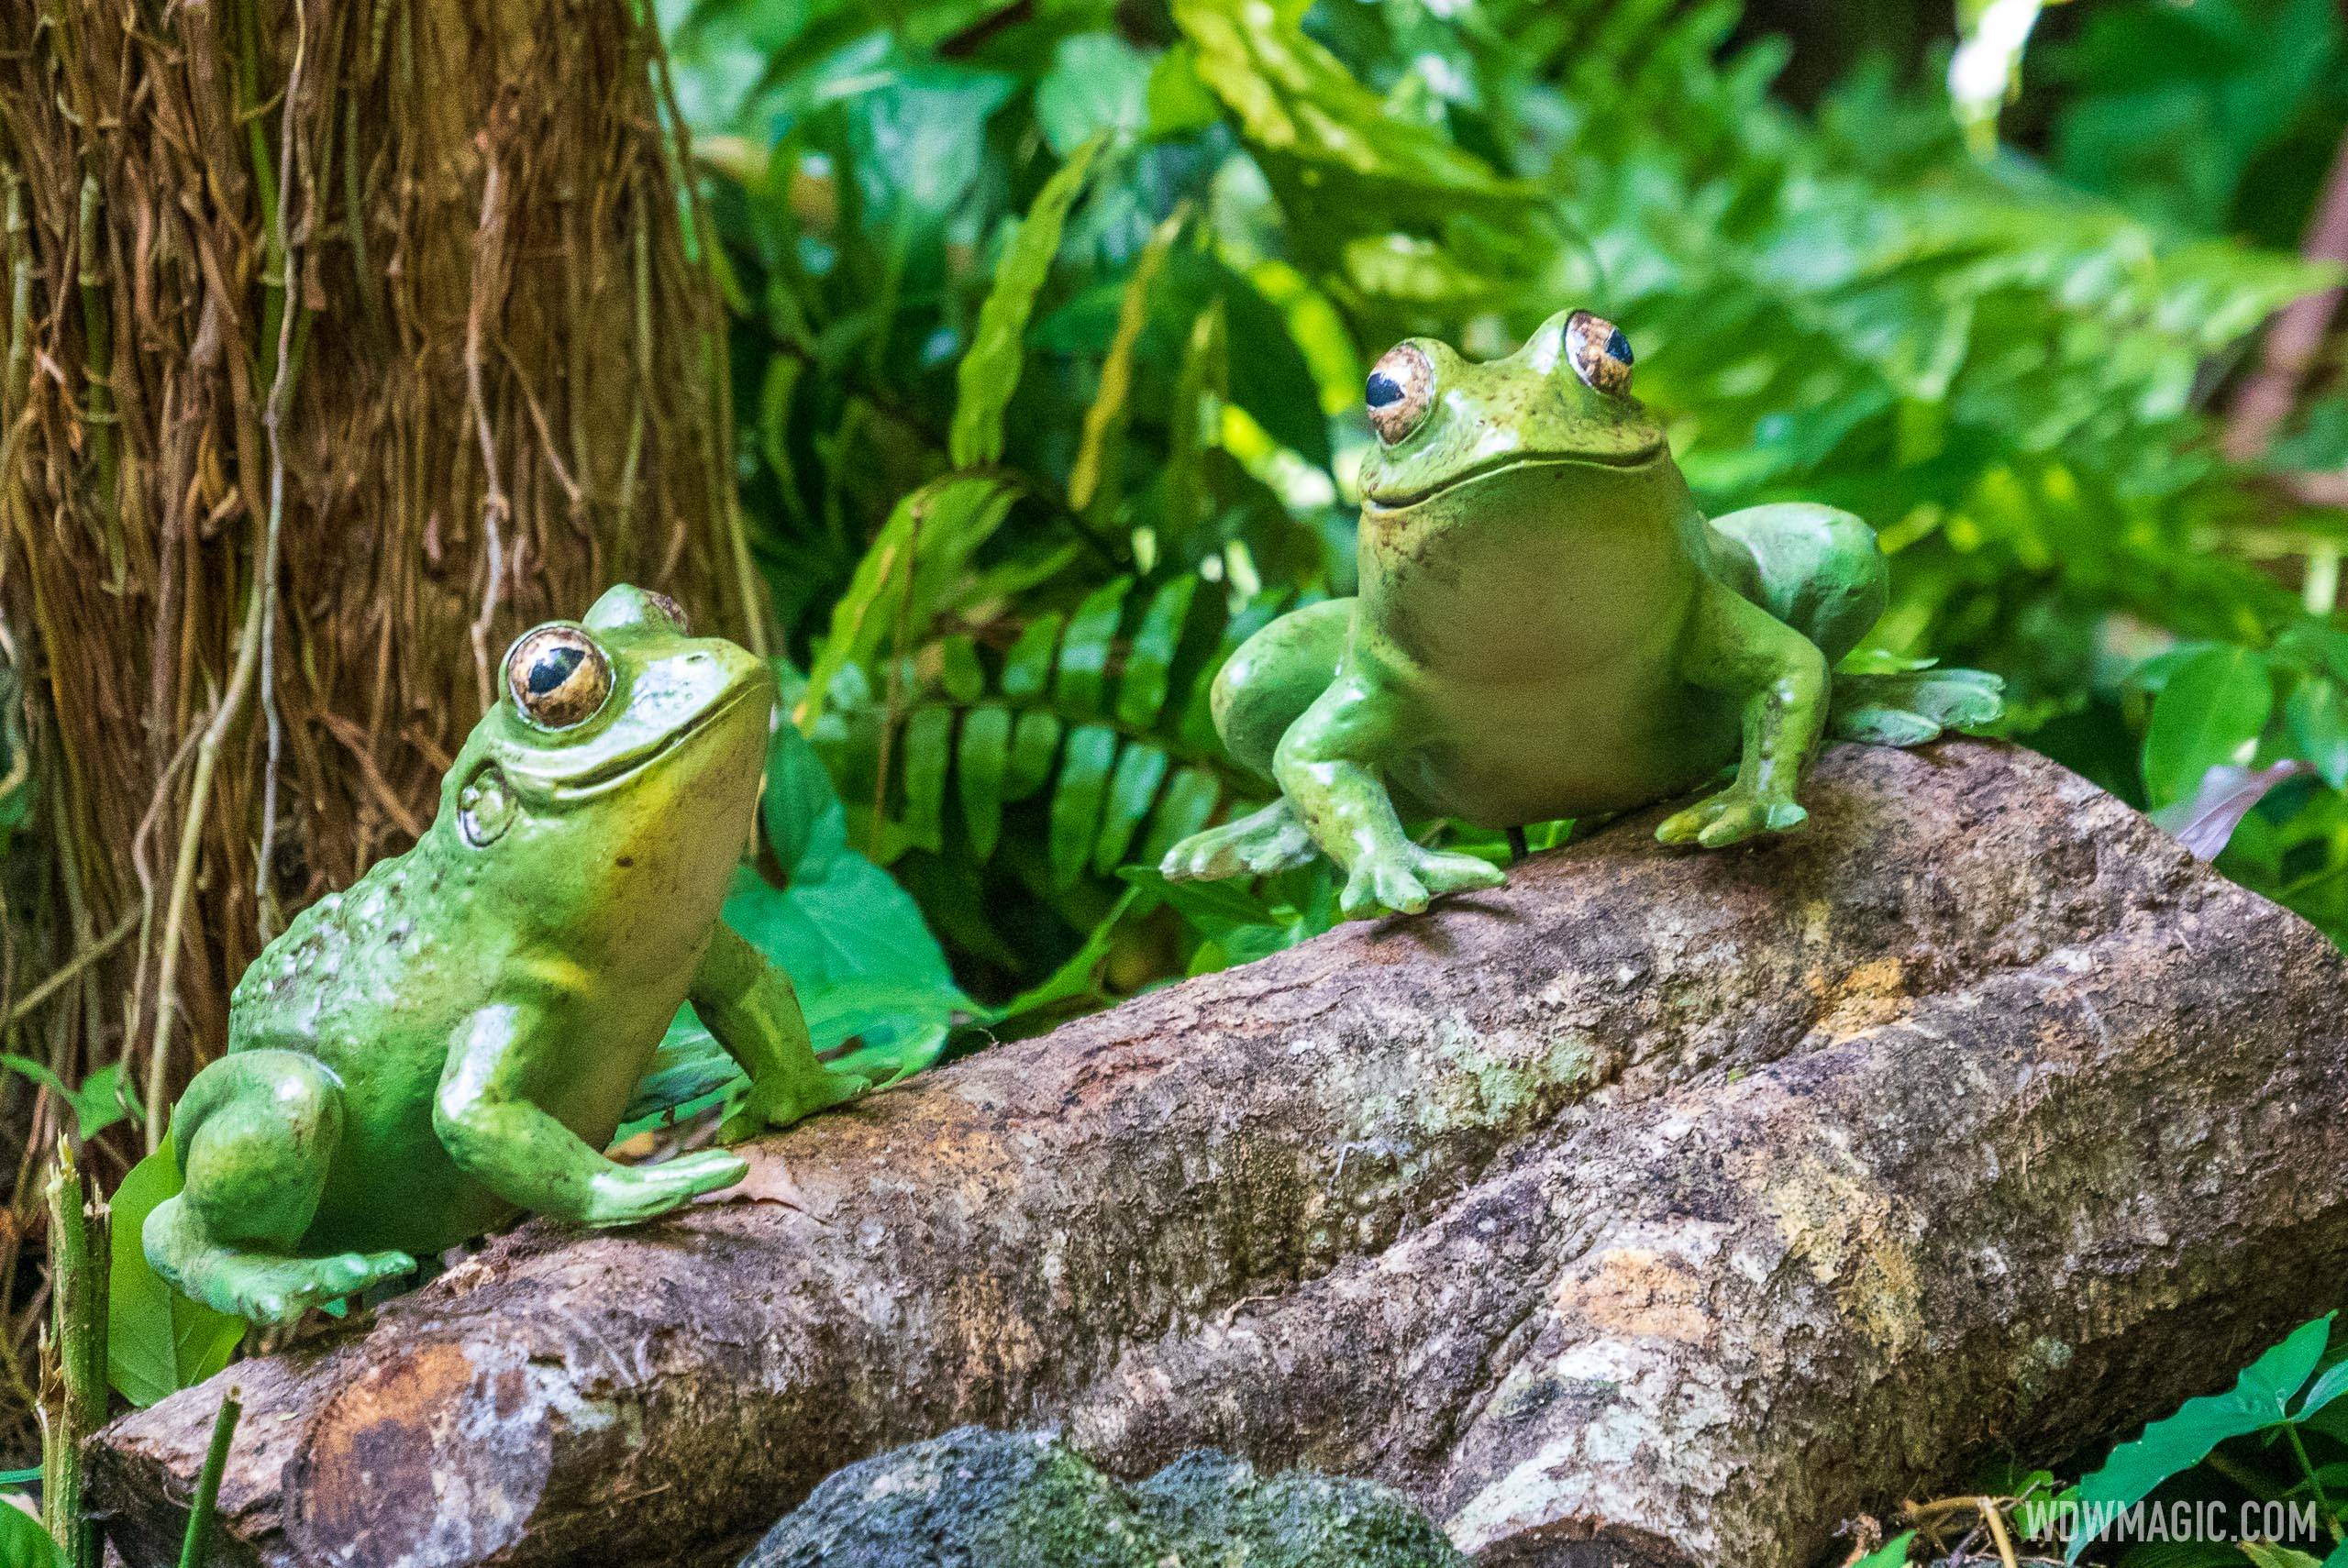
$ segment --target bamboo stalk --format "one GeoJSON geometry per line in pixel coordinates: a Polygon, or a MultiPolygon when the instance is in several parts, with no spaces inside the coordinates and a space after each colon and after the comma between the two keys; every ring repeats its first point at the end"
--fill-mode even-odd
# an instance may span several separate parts
{"type": "Polygon", "coordinates": [[[83,1444],[105,1420],[107,1409],[106,1293],[108,1212],[105,1200],[92,1195],[76,1165],[70,1144],[61,1137],[46,1191],[49,1207],[52,1311],[50,1342],[56,1353],[56,1377],[43,1412],[43,1522],[58,1545],[64,1568],[100,1568],[100,1544],[96,1525],[84,1514],[83,1444]]]}
{"type": "Polygon", "coordinates": [[[202,1568],[226,1463],[242,1408],[238,1390],[233,1386],[226,1392],[219,1406],[193,1500],[180,1557],[180,1568],[202,1568]]]}

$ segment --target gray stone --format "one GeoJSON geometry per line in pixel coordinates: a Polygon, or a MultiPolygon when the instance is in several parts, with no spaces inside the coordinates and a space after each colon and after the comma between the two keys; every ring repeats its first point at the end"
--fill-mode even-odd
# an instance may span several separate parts
{"type": "Polygon", "coordinates": [[[1193,1452],[1136,1486],[1125,1488],[1051,1437],[965,1428],[850,1465],[831,1476],[742,1560],[741,1568],[1463,1568],[1466,1562],[1435,1527],[1398,1494],[1374,1484],[1296,1471],[1266,1476],[1240,1459],[1208,1451],[1193,1452]]]}

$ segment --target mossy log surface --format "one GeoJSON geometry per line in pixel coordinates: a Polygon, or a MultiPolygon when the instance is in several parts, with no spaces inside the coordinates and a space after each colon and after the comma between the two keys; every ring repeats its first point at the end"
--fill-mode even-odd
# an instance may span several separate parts
{"type": "MultiPolygon", "coordinates": [[[[2308,925],[2198,866],[2135,813],[2052,764],[2013,749],[1967,743],[1917,753],[1838,748],[1814,772],[1807,835],[1737,853],[1697,854],[1655,845],[1650,814],[1520,867],[1509,889],[1328,937],[991,1052],[758,1144],[749,1193],[619,1235],[526,1224],[424,1289],[294,1353],[234,1368],[248,1410],[222,1496],[218,1564],[716,1563],[844,1463],[964,1423],[1059,1428],[1094,1461],[1139,1476],[1196,1445],[1396,1484],[1483,1564],[1735,1562],[1785,1568],[1835,1555],[1838,1521],[1961,1480],[1985,1444],[2054,1459],[2209,1390],[2291,1324],[2338,1300],[2348,1265],[2348,964],[2308,925]]],[[[92,1492],[132,1568],[170,1561],[218,1391],[205,1387],[116,1422],[93,1451],[92,1492]]]]}

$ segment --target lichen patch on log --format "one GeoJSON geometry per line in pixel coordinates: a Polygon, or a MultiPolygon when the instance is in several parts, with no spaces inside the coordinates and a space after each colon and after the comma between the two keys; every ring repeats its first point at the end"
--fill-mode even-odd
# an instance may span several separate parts
{"type": "MultiPolygon", "coordinates": [[[[1991,1439],[2052,1456],[2165,1411],[2336,1297],[2348,1251],[2348,964],[2309,926],[2199,867],[2139,816],[2039,757],[1963,743],[1920,753],[1837,748],[1815,770],[1806,835],[1721,855],[1665,849],[1637,819],[1519,868],[1510,889],[1320,940],[980,1055],[759,1144],[791,1200],[715,1203],[620,1234],[526,1225],[436,1283],[294,1353],[238,1367],[249,1415],[224,1490],[223,1564],[714,1564],[846,1463],[966,1423],[1057,1428],[1118,1474],[1145,1475],[1194,1445],[1389,1482],[1424,1504],[1480,1564],[1812,1562],[1844,1517],[1955,1479],[1991,1439]],[[413,1474],[482,1519],[429,1523],[413,1474]]],[[[93,1454],[93,1488],[131,1568],[170,1561],[215,1397],[197,1389],[114,1424],[93,1454]]]]}

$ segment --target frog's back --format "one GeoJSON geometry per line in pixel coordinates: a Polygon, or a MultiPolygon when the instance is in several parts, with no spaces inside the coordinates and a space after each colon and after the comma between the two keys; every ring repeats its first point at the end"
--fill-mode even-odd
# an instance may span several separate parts
{"type": "Polygon", "coordinates": [[[470,991],[484,957],[477,945],[452,934],[467,923],[448,918],[471,894],[452,882],[451,872],[428,843],[377,863],[347,889],[326,896],[300,912],[249,966],[231,994],[229,1051],[281,1045],[305,1050],[341,1073],[350,1044],[363,1044],[371,1056],[379,1056],[394,1037],[422,1033],[445,1043],[447,1031],[471,1004],[470,991]]]}

